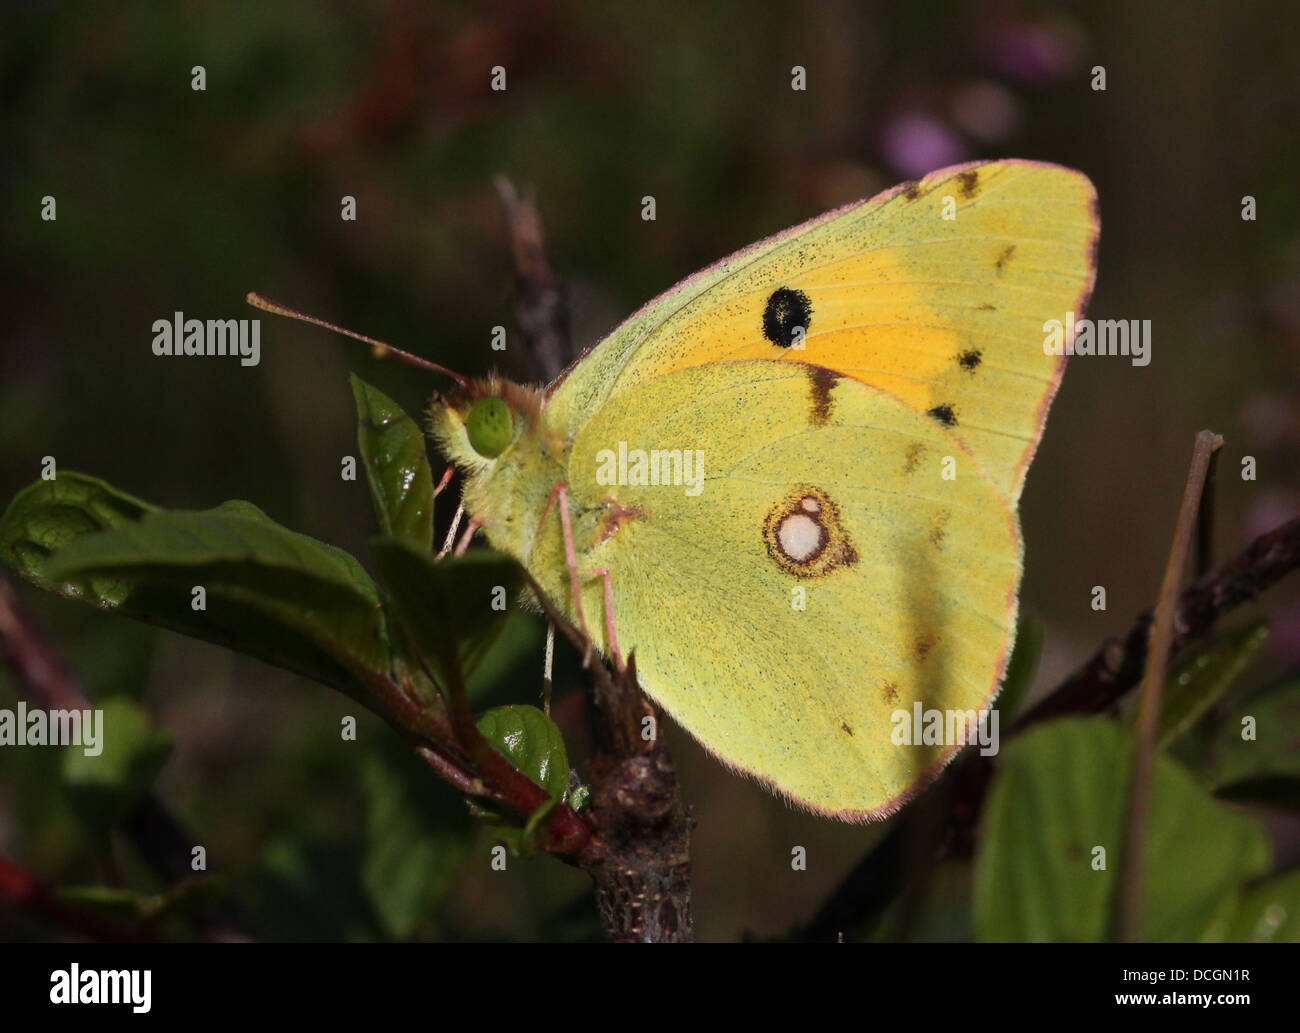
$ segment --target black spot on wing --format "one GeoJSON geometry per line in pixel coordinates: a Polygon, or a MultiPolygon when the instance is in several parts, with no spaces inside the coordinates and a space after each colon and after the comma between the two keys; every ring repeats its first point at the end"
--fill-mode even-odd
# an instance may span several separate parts
{"type": "Polygon", "coordinates": [[[965,371],[973,375],[980,365],[982,361],[982,352],[978,349],[968,349],[958,354],[957,361],[961,368],[965,371]]]}
{"type": "Polygon", "coordinates": [[[927,410],[927,415],[934,419],[945,427],[954,427],[957,423],[957,418],[955,409],[951,404],[945,403],[927,410]]]}
{"type": "Polygon", "coordinates": [[[767,302],[762,320],[762,330],[764,337],[779,347],[788,348],[795,342],[797,335],[806,336],[810,323],[812,311],[809,298],[804,292],[782,286],[772,293],[767,302]]]}

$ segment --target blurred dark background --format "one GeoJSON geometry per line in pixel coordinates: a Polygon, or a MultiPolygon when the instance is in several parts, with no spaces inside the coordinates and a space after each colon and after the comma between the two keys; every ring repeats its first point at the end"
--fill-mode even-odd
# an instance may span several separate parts
{"type": "MultiPolygon", "coordinates": [[[[505,324],[516,351],[510,261],[494,173],[535,189],[555,269],[569,284],[577,342],[587,346],[652,295],[731,250],[830,208],[955,161],[998,156],[1050,160],[1085,170],[1100,191],[1103,230],[1093,316],[1152,320],[1153,362],[1082,358],[1071,363],[1023,498],[1028,563],[1022,608],[1046,621],[1046,650],[1035,689],[1044,692],[1155,597],[1195,430],[1222,432],[1216,543],[1219,558],[1300,511],[1300,75],[1300,29],[1291,2],[1158,4],[1022,2],[603,4],[521,2],[491,13],[483,4],[8,3],[0,14],[0,501],[38,477],[43,455],[162,505],[195,508],[249,498],[282,523],[363,555],[374,524],[364,483],[339,480],[339,456],[356,453],[350,370],[419,413],[434,382],[419,371],[374,362],[360,345],[264,315],[260,366],[215,357],[174,362],[151,354],[151,323],[178,310],[197,318],[245,318],[250,288],[474,374],[491,366],[490,327],[505,324]],[[1107,586],[1108,611],[1091,610],[1091,586],[1107,586]],[[342,196],[356,197],[357,221],[340,220],[342,196]],[[657,222],[640,220],[645,194],[657,198],[657,222]],[[1258,480],[1240,479],[1242,457],[1257,458],[1258,480]],[[43,196],[56,197],[57,222],[40,219],[43,196]],[[793,65],[806,67],[807,91],[791,90],[793,65]],[[1243,196],[1257,199],[1257,221],[1241,220],[1243,196]],[[489,89],[495,65],[507,69],[507,90],[489,89]],[[206,91],[190,89],[194,65],[206,68],[206,91]],[[1105,67],[1106,91],[1092,89],[1093,67],[1105,67]]],[[[22,586],[23,598],[66,651],[95,697],[135,696],[176,741],[158,788],[275,937],[556,937],[597,935],[585,877],[545,857],[489,872],[487,834],[467,829],[456,796],[428,777],[409,788],[461,838],[429,862],[450,891],[411,922],[385,925],[365,846],[397,759],[386,727],[363,715],[359,743],[339,742],[338,720],[359,708],[327,690],[219,649],[76,608],[22,586]]],[[[696,916],[701,939],[780,934],[808,915],[881,831],[806,817],[728,773],[672,728],[685,796],[695,810],[696,916]],[[808,847],[809,871],[790,872],[792,845],[808,847]]],[[[0,851],[53,882],[131,881],[139,872],[124,846],[91,837],[59,792],[49,751],[0,751],[0,851]]],[[[518,617],[477,689],[481,702],[534,702],[540,681],[541,626],[518,617]]],[[[1300,593],[1282,587],[1263,601],[1274,631],[1257,679],[1300,663],[1300,593]]],[[[572,692],[555,713],[581,757],[583,710],[572,692]]],[[[961,934],[961,911],[938,908],[931,934],[961,934]]],[[[41,933],[0,918],[5,939],[41,933]]],[[[0,706],[13,706],[14,687],[0,675],[0,706]]],[[[578,684],[569,661],[558,689],[578,684]]],[[[950,872],[956,900],[966,874],[950,872]]]]}

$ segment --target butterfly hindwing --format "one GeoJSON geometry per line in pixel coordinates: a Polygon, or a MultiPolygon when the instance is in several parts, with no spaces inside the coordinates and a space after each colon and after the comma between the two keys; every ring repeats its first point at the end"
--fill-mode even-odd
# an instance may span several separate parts
{"type": "MultiPolygon", "coordinates": [[[[896,746],[894,714],[914,706],[973,712],[986,705],[997,689],[1012,633],[1021,554],[1015,519],[1003,499],[951,433],[886,393],[817,367],[770,361],[737,361],[682,369],[644,381],[635,392],[615,394],[578,432],[569,455],[568,481],[581,569],[610,571],[616,623],[623,651],[635,651],[642,686],[714,754],[809,808],[853,821],[888,813],[950,755],[951,746],[896,746]],[[658,484],[609,484],[610,460],[625,451],[624,481],[637,451],[678,453],[677,462],[660,456],[658,484]],[[687,449],[704,478],[674,477],[687,449]]],[[[529,563],[539,571],[564,570],[557,535],[547,535],[529,563]]],[[[583,590],[588,615],[603,613],[603,582],[593,578],[583,590]]]]}

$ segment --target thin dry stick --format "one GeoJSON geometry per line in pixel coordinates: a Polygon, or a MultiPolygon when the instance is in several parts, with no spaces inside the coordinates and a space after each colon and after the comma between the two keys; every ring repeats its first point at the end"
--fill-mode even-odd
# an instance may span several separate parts
{"type": "Polygon", "coordinates": [[[568,307],[563,286],[552,270],[546,256],[542,223],[531,193],[520,193],[506,176],[498,175],[493,180],[507,217],[509,240],[516,279],[514,310],[516,321],[527,342],[526,354],[533,367],[531,372],[536,379],[550,381],[557,377],[572,358],[573,348],[568,307]]]}
{"type": "Polygon", "coordinates": [[[1223,444],[1222,436],[1203,430],[1196,437],[1192,459],[1156,609],[1139,698],[1132,783],[1120,869],[1120,882],[1116,920],[1117,939],[1130,942],[1141,938],[1145,841],[1162,689],[1174,630],[1174,619],[1195,528],[1196,518],[1212,457],[1223,444]]]}

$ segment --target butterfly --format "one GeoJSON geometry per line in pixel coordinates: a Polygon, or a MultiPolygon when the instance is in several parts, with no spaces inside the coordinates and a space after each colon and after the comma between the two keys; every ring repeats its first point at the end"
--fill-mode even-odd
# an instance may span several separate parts
{"type": "Polygon", "coordinates": [[[494,547],[518,559],[546,592],[616,663],[632,651],[643,690],[721,761],[806,809],[852,822],[890,815],[942,768],[997,694],[1015,634],[1022,550],[1017,503],[1066,359],[1044,348],[1044,322],[1083,312],[1093,285],[1099,227],[1095,191],[1083,173],[1019,159],[950,167],[827,214],[743,249],[678,284],[631,316],[545,389],[488,377],[434,396],[430,431],[448,460],[464,473],[464,509],[494,547]],[[930,712],[957,715],[946,736],[899,744],[899,721],[930,712]]]}

